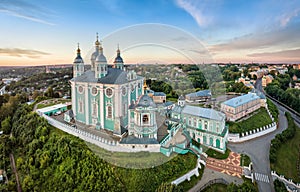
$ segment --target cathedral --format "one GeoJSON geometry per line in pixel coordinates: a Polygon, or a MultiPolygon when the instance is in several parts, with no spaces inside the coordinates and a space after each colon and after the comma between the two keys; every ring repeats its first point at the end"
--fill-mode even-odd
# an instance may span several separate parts
{"type": "MultiPolygon", "coordinates": [[[[159,126],[157,124],[157,114],[162,112],[157,105],[163,106],[166,98],[164,97],[163,103],[153,101],[154,94],[153,90],[150,95],[143,77],[139,76],[133,70],[127,71],[118,46],[113,64],[108,64],[104,52],[102,45],[96,36],[95,49],[91,56],[91,69],[86,71],[79,46],[77,50],[77,55],[73,63],[73,79],[71,79],[72,109],[75,120],[84,124],[95,127],[98,130],[106,130],[122,138],[119,144],[129,144],[134,148],[136,144],[144,144],[146,148],[150,143],[155,145],[160,144],[162,148],[163,153],[170,154],[174,149],[171,145],[167,148],[163,149],[164,141],[174,136],[172,130],[168,130],[168,133],[160,143],[157,138],[159,126]]],[[[187,148],[192,139],[201,144],[225,153],[228,134],[228,129],[225,125],[225,114],[216,110],[194,106],[186,105],[184,97],[180,96],[178,100],[178,105],[173,104],[171,109],[166,110],[164,116],[170,116],[166,122],[168,127],[178,126],[184,131],[187,142],[183,143],[187,148]]]]}
{"type": "Polygon", "coordinates": [[[87,71],[84,70],[84,62],[81,56],[80,48],[77,49],[77,56],[74,61],[73,66],[73,78],[71,81],[72,109],[76,120],[87,125],[92,125],[96,127],[96,129],[105,129],[111,131],[117,135],[121,135],[128,127],[130,114],[128,112],[128,106],[136,102],[143,93],[143,84],[144,78],[138,75],[133,71],[126,71],[119,47],[117,50],[117,55],[112,65],[108,65],[103,48],[97,37],[95,44],[95,50],[91,57],[91,69],[87,71]]]}

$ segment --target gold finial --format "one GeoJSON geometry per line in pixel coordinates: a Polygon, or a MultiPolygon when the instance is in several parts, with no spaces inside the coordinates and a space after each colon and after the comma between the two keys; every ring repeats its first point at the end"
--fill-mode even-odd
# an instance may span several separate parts
{"type": "Polygon", "coordinates": [[[146,83],[146,78],[144,81],[143,90],[143,94],[147,94],[146,91],[147,89],[148,91],[148,87],[146,83]]]}
{"type": "Polygon", "coordinates": [[[100,40],[100,44],[99,42],[100,46],[99,50],[102,51],[103,51],[102,42],[102,40],[100,40]]]}
{"type": "Polygon", "coordinates": [[[148,89],[146,88],[148,87],[146,83],[146,78],[144,81],[144,86],[143,84],[144,89],[148,89]]]}
{"type": "Polygon", "coordinates": [[[79,43],[77,43],[78,49],[77,48],[77,53],[80,54],[80,50],[81,51],[79,47],[79,43]]]}
{"type": "Polygon", "coordinates": [[[120,53],[119,44],[119,42],[117,47],[119,47],[117,49],[117,53],[120,53]]]}
{"type": "Polygon", "coordinates": [[[98,39],[98,31],[96,34],[96,40],[95,45],[98,46],[100,45],[100,43],[98,39]]]}

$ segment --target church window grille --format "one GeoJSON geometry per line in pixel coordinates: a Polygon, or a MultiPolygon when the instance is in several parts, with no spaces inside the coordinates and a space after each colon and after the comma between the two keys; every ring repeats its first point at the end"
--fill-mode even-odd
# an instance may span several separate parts
{"type": "Polygon", "coordinates": [[[97,89],[98,88],[94,87],[92,89],[92,94],[95,95],[97,94],[97,89]]]}
{"type": "Polygon", "coordinates": [[[127,91],[126,92],[126,87],[124,87],[126,86],[122,87],[122,95],[125,96],[127,91]]]}
{"type": "Polygon", "coordinates": [[[83,101],[81,100],[79,100],[79,113],[83,113],[83,101]]]}
{"type": "Polygon", "coordinates": [[[111,97],[113,94],[113,90],[111,88],[107,88],[106,91],[106,96],[111,97]]]}
{"type": "Polygon", "coordinates": [[[98,103],[94,102],[92,108],[92,114],[93,116],[97,116],[97,104],[98,103]]]}
{"type": "Polygon", "coordinates": [[[107,109],[107,118],[112,118],[112,106],[108,106],[107,109]]]}
{"type": "Polygon", "coordinates": [[[147,115],[143,115],[143,124],[149,124],[149,116],[147,115]]]}
{"type": "Polygon", "coordinates": [[[81,86],[80,85],[78,89],[79,93],[83,93],[83,87],[81,86]]]}

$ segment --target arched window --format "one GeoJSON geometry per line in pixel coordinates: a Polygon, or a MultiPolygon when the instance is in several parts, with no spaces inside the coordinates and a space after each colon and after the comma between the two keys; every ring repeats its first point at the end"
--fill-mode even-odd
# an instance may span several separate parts
{"type": "Polygon", "coordinates": [[[147,115],[143,115],[143,124],[149,124],[149,116],[147,115]]]}
{"type": "Polygon", "coordinates": [[[207,131],[208,127],[208,122],[206,120],[204,123],[204,129],[206,129],[207,131]]]}
{"type": "Polygon", "coordinates": [[[107,97],[111,97],[113,94],[113,90],[111,88],[107,88],[106,91],[106,95],[107,97]]]}
{"type": "Polygon", "coordinates": [[[202,122],[200,118],[198,121],[198,128],[202,129],[202,122]]]}

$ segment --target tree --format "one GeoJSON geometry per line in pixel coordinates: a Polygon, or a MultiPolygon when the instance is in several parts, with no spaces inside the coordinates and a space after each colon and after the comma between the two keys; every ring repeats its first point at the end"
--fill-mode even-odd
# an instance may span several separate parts
{"type": "Polygon", "coordinates": [[[274,187],[276,192],[287,192],[287,190],[284,183],[280,181],[277,179],[274,181],[274,187]]]}
{"type": "Polygon", "coordinates": [[[33,93],[32,97],[34,101],[39,95],[40,97],[40,95],[39,91],[35,90],[33,93]]]}
{"type": "Polygon", "coordinates": [[[168,183],[163,183],[154,191],[157,192],[178,192],[183,190],[181,188],[176,186],[176,185],[168,183]]]}
{"type": "Polygon", "coordinates": [[[6,117],[4,121],[1,122],[1,126],[4,134],[9,134],[11,131],[11,117],[9,116],[7,117],[6,117]]]}
{"type": "Polygon", "coordinates": [[[50,86],[45,93],[45,96],[48,97],[53,98],[54,96],[54,91],[52,86],[50,86]]]}

